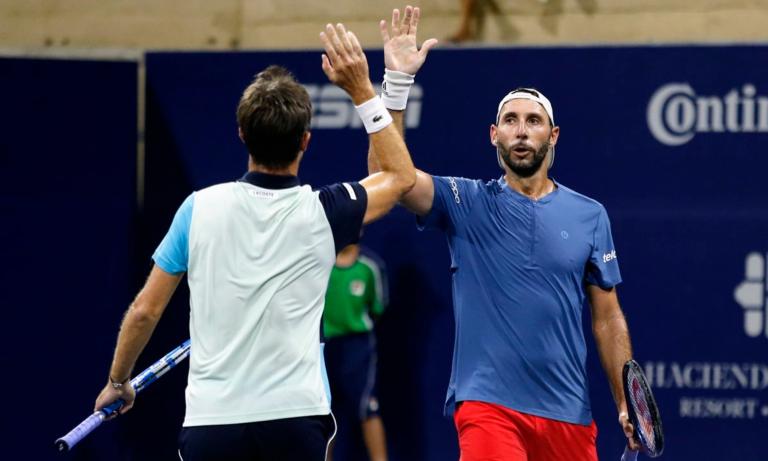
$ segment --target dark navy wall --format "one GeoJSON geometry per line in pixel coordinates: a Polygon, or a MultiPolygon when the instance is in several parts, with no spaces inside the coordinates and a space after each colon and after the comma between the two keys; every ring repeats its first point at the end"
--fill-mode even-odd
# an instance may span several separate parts
{"type": "MultiPolygon", "coordinates": [[[[2,247],[0,304],[4,319],[0,336],[0,393],[3,397],[0,432],[6,435],[2,459],[56,459],[53,441],[91,413],[95,397],[106,380],[119,321],[135,290],[133,280],[134,222],[136,217],[137,65],[131,62],[0,59],[0,217],[0,240],[2,247]]],[[[116,424],[86,442],[78,452],[60,459],[120,459],[116,424]]]]}

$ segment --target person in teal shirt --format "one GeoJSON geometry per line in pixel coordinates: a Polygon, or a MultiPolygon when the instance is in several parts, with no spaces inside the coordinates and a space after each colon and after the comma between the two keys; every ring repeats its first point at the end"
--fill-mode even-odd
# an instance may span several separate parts
{"type": "Polygon", "coordinates": [[[323,319],[323,330],[326,341],[325,350],[326,367],[331,391],[333,412],[340,421],[339,428],[350,427],[343,423],[359,424],[368,454],[371,461],[385,461],[387,457],[385,432],[379,412],[379,406],[376,390],[376,344],[373,330],[374,320],[381,315],[386,304],[387,288],[383,264],[367,250],[362,255],[358,244],[346,246],[340,253],[331,272],[325,303],[323,319]]]}

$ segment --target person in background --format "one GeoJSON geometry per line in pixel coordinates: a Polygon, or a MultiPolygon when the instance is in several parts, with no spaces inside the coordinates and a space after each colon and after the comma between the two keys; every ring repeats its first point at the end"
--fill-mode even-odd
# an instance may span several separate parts
{"type": "Polygon", "coordinates": [[[374,332],[374,321],[383,313],[388,295],[385,269],[382,262],[367,249],[363,254],[359,245],[353,244],[344,248],[337,256],[335,265],[332,270],[326,295],[323,322],[324,335],[326,339],[325,358],[332,398],[332,411],[343,427],[346,420],[353,424],[359,424],[370,461],[387,461],[385,430],[379,412],[379,403],[377,395],[377,366],[376,343],[374,332]]]}

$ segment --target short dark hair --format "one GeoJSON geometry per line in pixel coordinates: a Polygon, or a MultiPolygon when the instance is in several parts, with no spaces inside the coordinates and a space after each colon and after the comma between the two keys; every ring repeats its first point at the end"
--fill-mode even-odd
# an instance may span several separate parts
{"type": "Polygon", "coordinates": [[[244,142],[253,161],[270,169],[284,168],[291,164],[296,158],[299,152],[303,135],[310,127],[312,108],[310,99],[306,90],[287,69],[280,66],[272,65],[257,74],[251,84],[244,90],[237,108],[237,118],[244,142]]]}

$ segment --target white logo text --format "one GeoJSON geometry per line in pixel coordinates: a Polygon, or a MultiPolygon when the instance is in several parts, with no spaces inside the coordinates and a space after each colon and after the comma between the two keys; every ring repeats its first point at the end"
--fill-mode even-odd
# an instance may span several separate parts
{"type": "Polygon", "coordinates": [[[652,134],[660,143],[670,146],[678,146],[689,142],[696,133],[721,132],[744,133],[758,132],[763,133],[768,132],[768,96],[756,96],[756,86],[750,83],[743,84],[741,91],[733,89],[723,96],[698,96],[689,83],[670,83],[658,88],[651,98],[647,108],[647,124],[652,134]]]}
{"type": "MultiPolygon", "coordinates": [[[[362,121],[358,115],[354,105],[347,94],[340,88],[332,84],[319,85],[309,84],[304,85],[310,97],[313,107],[313,114],[311,128],[316,129],[335,129],[358,128],[363,126],[362,121]]],[[[414,84],[411,88],[404,122],[406,128],[419,128],[422,104],[421,98],[423,93],[420,85],[414,84]]],[[[374,87],[380,89],[381,85],[374,84],[374,87]]]]}

